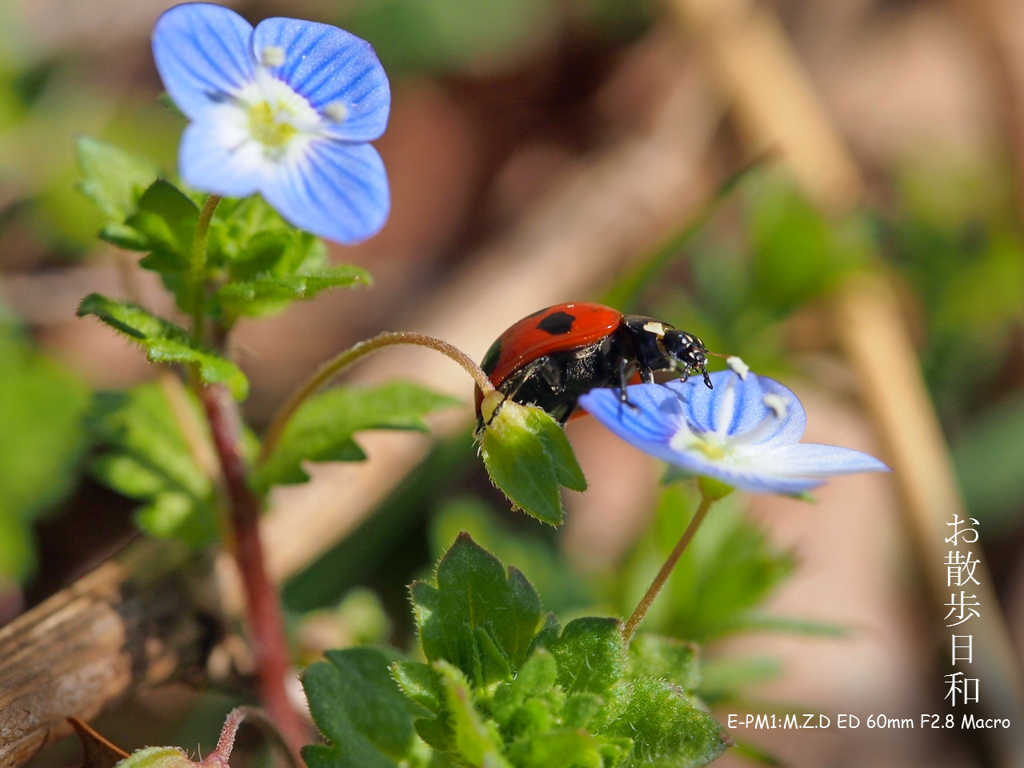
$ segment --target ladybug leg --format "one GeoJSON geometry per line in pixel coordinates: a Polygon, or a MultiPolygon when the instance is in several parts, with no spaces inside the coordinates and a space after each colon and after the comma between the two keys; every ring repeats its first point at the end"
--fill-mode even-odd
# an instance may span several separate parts
{"type": "MultiPolygon", "coordinates": [[[[525,366],[507,381],[501,388],[506,400],[517,402],[516,397],[521,388],[538,373],[556,392],[564,387],[564,377],[558,368],[549,357],[545,356],[525,366]]],[[[501,409],[502,405],[500,402],[487,423],[488,427],[501,409]]]]}
{"type": "MultiPolygon", "coordinates": [[[[627,388],[630,376],[629,368],[630,366],[629,361],[625,358],[620,358],[618,364],[619,389],[620,411],[623,404],[637,410],[637,406],[629,400],[627,388]]],[[[649,369],[640,367],[639,372],[641,379],[644,383],[653,383],[653,372],[649,369]]]]}

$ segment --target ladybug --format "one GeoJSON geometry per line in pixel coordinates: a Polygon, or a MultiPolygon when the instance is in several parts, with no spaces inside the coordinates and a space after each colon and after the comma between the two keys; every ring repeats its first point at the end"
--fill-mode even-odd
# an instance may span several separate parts
{"type": "MultiPolygon", "coordinates": [[[[713,387],[706,369],[707,353],[702,341],[695,336],[656,319],[638,315],[625,315],[614,309],[596,303],[569,303],[552,306],[534,313],[511,326],[492,344],[480,365],[495,387],[513,402],[538,406],[564,425],[576,409],[578,398],[593,388],[618,387],[622,403],[628,404],[626,387],[631,381],[653,382],[655,370],[679,371],[684,379],[699,371],[708,389],[713,387]]],[[[476,388],[476,411],[479,429],[484,425],[481,413],[482,392],[476,388]]]]}

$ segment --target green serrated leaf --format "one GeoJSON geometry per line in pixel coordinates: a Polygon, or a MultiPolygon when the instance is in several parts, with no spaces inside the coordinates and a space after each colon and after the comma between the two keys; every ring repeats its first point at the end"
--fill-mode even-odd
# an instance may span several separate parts
{"type": "Polygon", "coordinates": [[[515,568],[506,569],[498,560],[474,543],[468,535],[462,534],[437,566],[437,587],[424,582],[414,582],[411,588],[415,615],[425,656],[430,661],[442,659],[456,666],[477,686],[508,679],[523,665],[541,623],[542,614],[539,598],[533,588],[515,568]]]}
{"type": "Polygon", "coordinates": [[[189,268],[191,248],[199,211],[195,204],[183,193],[170,183],[162,179],[156,181],[143,193],[138,202],[138,211],[126,220],[126,224],[145,237],[150,254],[139,263],[144,267],[160,273],[182,272],[189,268]]]}
{"type": "Polygon", "coordinates": [[[125,224],[112,223],[103,227],[99,234],[100,239],[126,250],[144,252],[149,250],[149,239],[137,230],[125,224]]]}
{"type": "Polygon", "coordinates": [[[553,657],[545,649],[538,649],[525,663],[514,680],[509,684],[498,684],[489,707],[492,716],[498,724],[506,743],[526,740],[548,732],[559,725],[564,704],[564,694],[556,684],[557,666],[553,657]]]}
{"type": "Polygon", "coordinates": [[[602,753],[600,740],[583,729],[559,729],[518,741],[512,745],[509,751],[514,764],[526,768],[552,768],[556,766],[570,768],[603,768],[605,764],[602,753]]]}
{"type": "MultiPolygon", "coordinates": [[[[104,393],[96,396],[89,422],[94,440],[107,450],[93,462],[92,471],[100,481],[121,493],[147,503],[136,513],[136,522],[151,535],[162,538],[177,538],[195,546],[203,546],[219,539],[219,515],[213,486],[190,451],[175,414],[161,386],[157,384],[146,384],[124,393],[104,393]]],[[[194,415],[196,428],[203,429],[199,406],[189,394],[185,398],[194,415]]]]}
{"type": "Polygon", "coordinates": [[[435,393],[410,382],[391,382],[377,387],[336,387],[307,400],[293,416],[272,453],[256,471],[252,482],[257,489],[264,491],[277,484],[296,484],[308,481],[309,477],[302,467],[304,461],[362,461],[366,456],[354,440],[355,432],[373,429],[390,429],[427,431],[428,427],[422,418],[426,414],[457,404],[458,400],[435,393]]]}
{"type": "Polygon", "coordinates": [[[158,168],[147,161],[133,156],[114,146],[90,137],[81,137],[76,142],[79,167],[84,177],[79,184],[79,189],[97,205],[106,217],[118,223],[122,223],[137,210],[139,199],[145,190],[151,186],[158,177],[158,168]]]}
{"type": "Polygon", "coordinates": [[[626,675],[629,679],[652,678],[663,679],[678,686],[688,693],[693,691],[700,685],[699,656],[699,647],[695,644],[650,634],[642,634],[633,638],[629,647],[626,675]]]}
{"type": "Polygon", "coordinates": [[[621,678],[625,670],[625,652],[620,621],[614,618],[584,617],[573,620],[566,625],[558,638],[547,643],[546,647],[558,662],[558,683],[568,693],[583,692],[604,693],[621,678]]]}
{"type": "Polygon", "coordinates": [[[434,668],[440,673],[451,736],[450,751],[455,753],[462,764],[478,768],[512,768],[501,752],[502,740],[493,722],[485,721],[476,710],[470,686],[460,669],[440,659],[434,663],[434,668]]]}
{"type": "Polygon", "coordinates": [[[301,751],[310,768],[392,768],[409,753],[414,741],[412,719],[407,701],[390,675],[389,668],[396,656],[375,648],[353,648],[327,652],[327,661],[310,665],[302,676],[313,719],[323,734],[333,743],[329,746],[307,746],[301,751]]]}
{"type": "Polygon", "coordinates": [[[596,694],[587,692],[573,693],[566,697],[563,712],[563,721],[566,727],[573,728],[588,728],[600,710],[604,702],[603,698],[596,694]]]}
{"type": "Polygon", "coordinates": [[[0,322],[0,575],[21,580],[29,575],[34,563],[31,523],[47,513],[70,493],[78,477],[78,466],[87,443],[81,421],[90,400],[87,388],[67,371],[33,351],[16,336],[12,328],[0,322]]]}
{"type": "Polygon", "coordinates": [[[89,295],[80,303],[77,313],[80,317],[92,315],[125,335],[131,340],[143,346],[151,362],[188,365],[196,368],[204,384],[225,384],[236,399],[244,400],[248,393],[248,380],[235,364],[210,352],[197,349],[190,345],[189,335],[184,329],[169,321],[156,317],[137,305],[127,302],[120,302],[95,293],[89,295]]]}
{"type": "Polygon", "coordinates": [[[563,515],[560,493],[560,485],[580,492],[587,488],[586,480],[564,433],[556,421],[541,409],[505,400],[484,429],[481,439],[481,454],[492,481],[515,506],[542,521],[556,526],[561,523],[563,515]]]}
{"type": "Polygon", "coordinates": [[[398,661],[391,666],[391,674],[398,685],[408,698],[432,714],[437,715],[441,714],[444,708],[443,695],[439,674],[431,665],[420,662],[410,661],[398,661]]]}
{"type": "Polygon", "coordinates": [[[681,689],[661,680],[644,679],[632,682],[630,699],[625,711],[602,733],[633,739],[630,766],[648,766],[652,768],[698,768],[712,762],[731,744],[719,723],[707,713],[695,707],[681,689]]]}
{"type": "Polygon", "coordinates": [[[282,309],[293,301],[311,299],[321,292],[330,288],[369,284],[370,280],[368,273],[355,266],[340,266],[309,274],[281,276],[262,274],[249,281],[226,283],[213,297],[214,304],[228,317],[246,316],[255,317],[263,316],[282,309]]]}

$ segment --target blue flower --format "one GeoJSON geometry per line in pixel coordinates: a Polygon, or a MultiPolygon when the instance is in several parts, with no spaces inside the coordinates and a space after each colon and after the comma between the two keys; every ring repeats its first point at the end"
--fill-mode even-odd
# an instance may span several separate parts
{"type": "Polygon", "coordinates": [[[744,378],[730,370],[710,374],[715,389],[709,390],[699,378],[661,384],[640,384],[626,388],[631,406],[620,402],[618,390],[596,389],[581,397],[578,403],[618,436],[651,455],[682,468],[686,473],[712,478],[728,486],[749,491],[797,495],[819,485],[831,476],[870,471],[889,471],[887,466],[873,457],[855,450],[827,445],[800,443],[806,424],[806,414],[800,401],[788,388],[771,379],[747,373],[744,378]]]}
{"type": "Polygon", "coordinates": [[[238,14],[221,6],[199,3],[176,6],[163,14],[155,25],[152,41],[155,63],[170,97],[191,122],[185,130],[179,150],[179,174],[194,189],[231,197],[245,197],[258,192],[289,222],[316,235],[344,243],[354,243],[373,235],[383,226],[391,203],[383,161],[369,142],[384,133],[389,113],[390,93],[388,79],[371,45],[367,42],[333,26],[285,18],[264,19],[255,29],[238,14]]]}

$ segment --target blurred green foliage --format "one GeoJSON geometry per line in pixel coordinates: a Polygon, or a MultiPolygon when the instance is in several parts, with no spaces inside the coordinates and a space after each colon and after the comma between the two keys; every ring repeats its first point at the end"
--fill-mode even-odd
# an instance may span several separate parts
{"type": "Polygon", "coordinates": [[[143,504],[136,513],[136,520],[140,527],[157,538],[178,538],[194,546],[202,546],[218,540],[220,532],[219,508],[212,479],[200,464],[182,429],[182,421],[186,419],[197,440],[210,441],[198,400],[181,388],[179,406],[189,412],[179,414],[162,383],[148,383],[125,392],[97,393],[89,418],[90,431],[96,444],[106,449],[94,458],[91,468],[96,477],[113,489],[143,504]]]}
{"type": "Polygon", "coordinates": [[[34,550],[31,523],[53,509],[74,487],[78,478],[78,465],[87,444],[82,422],[89,400],[88,389],[72,375],[33,350],[12,322],[0,316],[0,576],[21,580],[31,574],[34,564],[34,550]]]}
{"type": "Polygon", "coordinates": [[[871,265],[876,246],[868,219],[860,215],[833,222],[812,205],[783,174],[754,166],[733,179],[697,220],[697,226],[688,226],[621,281],[606,298],[622,311],[641,311],[697,333],[711,350],[741,356],[756,372],[772,373],[787,363],[784,320],[800,307],[828,295],[845,276],[871,265]]]}
{"type": "MultiPolygon", "coordinates": [[[[764,535],[747,520],[736,493],[716,503],[645,618],[644,629],[702,643],[731,634],[761,626],[757,606],[792,571],[793,561],[788,555],[774,551],[764,535]]],[[[699,496],[691,483],[676,483],[663,488],[657,507],[654,522],[633,549],[611,583],[616,606],[625,613],[632,610],[679,539],[697,507],[699,496]]]]}

